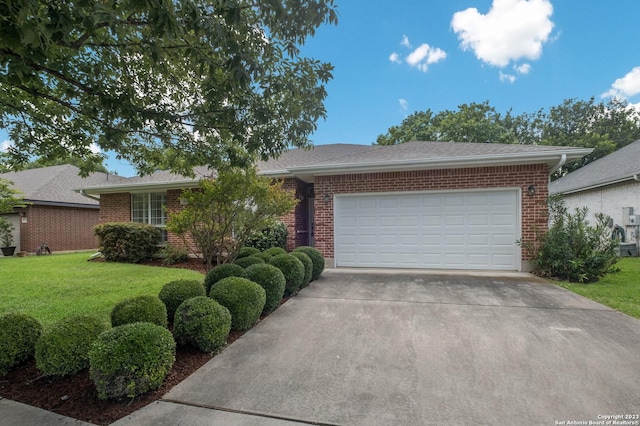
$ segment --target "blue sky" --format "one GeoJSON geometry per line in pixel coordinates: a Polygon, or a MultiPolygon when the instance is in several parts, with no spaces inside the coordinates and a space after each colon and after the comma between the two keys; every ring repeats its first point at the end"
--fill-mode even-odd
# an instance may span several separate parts
{"type": "MultiPolygon", "coordinates": [[[[640,106],[640,0],[451,0],[439,1],[417,0],[335,0],[339,11],[338,26],[324,26],[302,47],[303,54],[332,63],[335,67],[333,80],[328,84],[327,119],[318,123],[318,129],[312,136],[313,144],[341,143],[372,144],[377,137],[415,111],[454,109],[460,104],[487,101],[502,114],[510,109],[516,113],[531,112],[557,105],[569,98],[606,100],[606,96],[618,96],[640,106]]],[[[136,173],[125,163],[109,158],[106,162],[107,168],[126,177],[136,173]]],[[[0,132],[0,144],[6,143],[6,133],[0,132]]]]}

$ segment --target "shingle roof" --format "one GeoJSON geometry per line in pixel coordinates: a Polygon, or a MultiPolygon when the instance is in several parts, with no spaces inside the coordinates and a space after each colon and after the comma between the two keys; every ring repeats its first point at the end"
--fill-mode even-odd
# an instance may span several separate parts
{"type": "Polygon", "coordinates": [[[92,186],[105,183],[113,183],[126,179],[104,173],[94,173],[85,178],[80,177],[78,168],[71,165],[54,166],[0,174],[0,178],[6,179],[13,182],[13,187],[24,193],[24,199],[37,203],[39,202],[52,203],[92,205],[98,205],[97,201],[85,197],[73,190],[77,187],[92,186]]]}
{"type": "MultiPolygon", "coordinates": [[[[258,169],[262,174],[274,176],[295,176],[311,182],[314,173],[325,173],[329,170],[338,171],[362,169],[392,168],[399,164],[403,167],[417,167],[421,166],[438,167],[448,161],[466,165],[471,164],[484,164],[490,161],[517,164],[539,162],[546,162],[551,165],[556,164],[562,154],[572,158],[579,158],[588,153],[590,149],[567,147],[473,143],[435,142],[411,142],[390,146],[346,144],[333,144],[321,145],[306,149],[291,149],[281,154],[278,158],[258,163],[258,169]]],[[[95,194],[134,189],[149,190],[155,187],[166,189],[197,185],[197,177],[210,176],[212,171],[205,167],[194,168],[196,179],[176,175],[166,171],[160,171],[147,176],[130,178],[119,182],[80,187],[88,193],[95,194]]],[[[441,167],[451,167],[450,163],[441,167]]]]}
{"type": "Polygon", "coordinates": [[[561,193],[576,192],[621,181],[633,179],[633,175],[640,175],[640,139],[567,175],[551,183],[549,188],[551,193],[561,193]]]}

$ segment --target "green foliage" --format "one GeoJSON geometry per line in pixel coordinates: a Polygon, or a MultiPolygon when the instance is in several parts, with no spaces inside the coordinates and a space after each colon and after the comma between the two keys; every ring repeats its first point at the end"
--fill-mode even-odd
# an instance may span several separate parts
{"type": "Polygon", "coordinates": [[[253,247],[261,251],[263,251],[273,247],[279,247],[285,250],[287,241],[288,231],[286,224],[279,220],[274,220],[262,229],[256,230],[249,235],[246,241],[246,245],[253,247]]]}
{"type": "Polygon", "coordinates": [[[114,151],[146,174],[166,167],[183,174],[192,173],[191,166],[206,164],[216,168],[225,160],[245,166],[256,158],[274,156],[291,146],[306,146],[319,118],[325,117],[325,85],[331,78],[332,65],[301,55],[299,48],[323,23],[337,23],[337,11],[332,0],[302,1],[221,2],[209,0],[157,1],[127,1],[106,0],[97,2],[56,2],[55,7],[46,2],[3,2],[0,7],[3,24],[0,28],[0,119],[15,144],[9,152],[13,162],[25,163],[35,156],[46,160],[76,158],[84,173],[93,170],[105,154],[95,154],[91,144],[96,144],[102,152],[114,151]]]}
{"type": "Polygon", "coordinates": [[[28,360],[34,355],[36,342],[37,342],[42,332],[42,326],[36,319],[28,315],[21,313],[10,312],[0,315],[0,349],[0,375],[4,375],[12,368],[28,360]]]}
{"type": "Polygon", "coordinates": [[[285,277],[281,270],[272,265],[264,264],[256,264],[246,268],[244,274],[245,278],[260,285],[265,291],[266,297],[262,314],[270,313],[278,307],[283,297],[285,289],[286,281],[285,277]]]}
{"type": "Polygon", "coordinates": [[[254,256],[262,259],[266,262],[264,263],[269,263],[269,262],[273,256],[268,253],[262,252],[254,255],[254,256]]]}
{"type": "Polygon", "coordinates": [[[325,261],[320,251],[312,247],[306,246],[300,246],[293,251],[303,252],[309,256],[313,263],[313,268],[311,280],[314,281],[318,279],[321,275],[324,270],[325,265],[325,261]]]}
{"type": "Polygon", "coordinates": [[[303,284],[305,273],[305,268],[302,262],[294,256],[290,254],[280,254],[272,258],[269,263],[281,270],[286,280],[284,296],[290,296],[296,294],[303,284]]]}
{"type": "Polygon", "coordinates": [[[19,208],[26,207],[29,203],[23,202],[23,193],[16,189],[12,187],[13,182],[2,178],[0,178],[0,214],[5,213],[11,213],[15,208],[19,208]]]}
{"type": "Polygon", "coordinates": [[[158,254],[162,259],[163,265],[173,265],[177,263],[182,263],[187,261],[189,257],[189,252],[185,249],[181,247],[178,247],[168,244],[160,250],[158,254]]]}
{"type": "Polygon", "coordinates": [[[244,272],[244,268],[240,266],[235,264],[222,264],[217,266],[212,269],[206,274],[204,282],[206,293],[208,294],[213,285],[222,279],[229,277],[239,277],[243,276],[244,272]]]}
{"type": "Polygon", "coordinates": [[[304,266],[305,270],[304,278],[302,283],[301,288],[307,287],[311,281],[313,270],[313,263],[310,257],[305,253],[301,251],[295,251],[291,253],[291,254],[300,260],[304,266]]]}
{"type": "Polygon", "coordinates": [[[260,253],[260,250],[254,247],[249,247],[245,246],[240,249],[236,258],[237,259],[254,255],[260,253]]]}
{"type": "Polygon", "coordinates": [[[202,351],[207,352],[212,352],[224,345],[231,329],[231,315],[228,309],[212,299],[205,296],[199,296],[187,300],[179,306],[176,312],[173,332],[177,343],[181,345],[190,344],[202,351]]]}
{"type": "Polygon", "coordinates": [[[162,301],[157,296],[145,295],[141,295],[135,297],[123,300],[115,305],[111,312],[111,323],[113,327],[136,322],[149,322],[166,328],[168,324],[167,315],[167,309],[162,301]]]}
{"type": "Polygon", "coordinates": [[[259,176],[253,166],[245,169],[229,167],[218,168],[216,178],[201,180],[197,189],[183,191],[181,197],[187,201],[185,208],[171,213],[167,224],[167,229],[185,238],[189,236],[206,262],[208,272],[214,264],[218,264],[235,259],[251,233],[257,229],[261,229],[276,218],[288,213],[297,203],[293,191],[284,190],[281,182],[277,182],[267,177],[259,176]]]}
{"type": "Polygon", "coordinates": [[[64,376],[74,374],[89,367],[89,353],[92,344],[100,334],[108,329],[107,325],[99,318],[89,315],[66,317],[44,330],[35,347],[35,358],[37,367],[44,375],[64,376]]]}
{"type": "Polygon", "coordinates": [[[205,288],[202,281],[192,280],[175,280],[164,285],[160,291],[158,297],[163,302],[166,307],[167,315],[169,322],[173,322],[174,315],[179,305],[188,299],[199,296],[206,296],[205,288]]]}
{"type": "Polygon", "coordinates": [[[615,250],[618,245],[618,240],[612,239],[610,230],[607,226],[607,218],[601,214],[596,214],[596,225],[590,225],[586,219],[587,207],[576,209],[574,213],[569,213],[560,198],[551,198],[549,207],[552,221],[550,229],[546,233],[538,232],[536,245],[531,243],[522,246],[532,254],[532,263],[538,274],[547,277],[574,282],[594,282],[606,274],[615,270],[615,265],[618,259],[615,250]]]}
{"type": "Polygon", "coordinates": [[[260,263],[265,263],[265,260],[259,257],[255,256],[249,256],[247,257],[239,258],[234,261],[233,263],[242,267],[242,268],[246,268],[249,266],[260,263]]]}
{"type": "Polygon", "coordinates": [[[11,247],[13,244],[13,232],[15,228],[13,224],[4,216],[0,216],[0,247],[11,247]]]}
{"type": "Polygon", "coordinates": [[[248,330],[258,321],[266,302],[266,294],[264,289],[256,283],[244,278],[238,277],[228,277],[217,282],[211,289],[209,296],[228,309],[231,315],[231,328],[234,330],[248,330]]]}
{"type": "Polygon", "coordinates": [[[391,145],[413,141],[468,142],[549,145],[595,148],[593,152],[578,160],[568,163],[553,174],[552,179],[556,179],[591,162],[640,139],[640,112],[635,108],[630,108],[626,101],[614,98],[607,102],[595,102],[594,97],[588,100],[566,99],[562,104],[530,113],[514,115],[509,111],[503,115],[499,113],[488,102],[465,104],[460,105],[456,111],[447,110],[436,112],[429,110],[412,114],[402,121],[400,125],[390,127],[386,133],[378,136],[376,143],[380,145],[391,145]]]}
{"type": "Polygon", "coordinates": [[[139,322],[116,327],[101,334],[93,344],[89,354],[90,376],[97,390],[99,399],[109,399],[132,398],[159,387],[171,369],[175,360],[175,351],[176,343],[171,333],[165,328],[146,322],[139,322]]]}
{"type": "Polygon", "coordinates": [[[95,226],[94,231],[99,238],[100,250],[107,261],[130,263],[137,263],[151,259],[157,251],[157,243],[159,235],[159,230],[155,227],[151,225],[139,223],[106,223],[95,226]]]}
{"type": "Polygon", "coordinates": [[[283,254],[287,254],[286,250],[280,247],[271,247],[271,248],[264,250],[264,252],[272,257],[283,254]]]}

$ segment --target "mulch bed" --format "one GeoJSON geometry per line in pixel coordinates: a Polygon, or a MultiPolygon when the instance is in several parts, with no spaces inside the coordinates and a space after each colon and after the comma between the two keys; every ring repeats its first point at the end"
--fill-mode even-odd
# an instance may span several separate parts
{"type": "MultiPolygon", "coordinates": [[[[173,368],[161,386],[156,390],[130,400],[120,401],[102,401],[98,399],[96,390],[89,376],[89,371],[85,370],[72,376],[64,377],[43,377],[37,369],[33,360],[13,370],[4,376],[0,376],[0,396],[70,417],[99,425],[107,425],[159,399],[173,387],[186,378],[211,359],[214,355],[201,352],[193,347],[177,347],[176,358],[173,368]]],[[[204,274],[204,266],[201,260],[191,258],[188,262],[172,265],[173,267],[193,269],[204,274]]],[[[232,331],[227,340],[228,345],[245,333],[232,331]]],[[[164,266],[159,262],[148,262],[149,265],[164,266]]]]}

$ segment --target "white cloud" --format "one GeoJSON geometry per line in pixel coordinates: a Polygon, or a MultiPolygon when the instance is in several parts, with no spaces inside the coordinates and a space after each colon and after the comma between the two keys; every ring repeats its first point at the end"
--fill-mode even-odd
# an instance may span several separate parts
{"type": "Polygon", "coordinates": [[[403,36],[402,40],[400,44],[409,48],[411,48],[412,47],[408,38],[406,35],[403,35],[403,36]]]}
{"type": "Polygon", "coordinates": [[[445,59],[447,55],[442,49],[432,47],[425,43],[417,48],[406,57],[406,62],[413,67],[415,67],[424,72],[428,71],[428,65],[439,62],[445,59]]]}
{"type": "Polygon", "coordinates": [[[503,73],[501,70],[499,73],[499,77],[501,82],[508,82],[512,84],[516,81],[516,76],[509,74],[503,73]]]}
{"type": "Polygon", "coordinates": [[[393,63],[397,63],[399,64],[403,62],[400,60],[400,56],[398,53],[394,52],[387,58],[393,63]]]}
{"type": "Polygon", "coordinates": [[[408,101],[405,99],[400,98],[399,101],[400,105],[404,111],[407,111],[408,107],[408,101]]]}
{"type": "Polygon", "coordinates": [[[90,147],[88,148],[90,149],[92,153],[97,154],[101,152],[101,148],[95,143],[91,143],[90,147]]]}
{"type": "Polygon", "coordinates": [[[480,14],[476,8],[469,8],[454,14],[451,23],[452,28],[459,38],[462,50],[472,50],[478,59],[493,66],[504,67],[511,62],[525,58],[531,60],[537,59],[541,56],[543,44],[548,41],[554,25],[550,18],[553,12],[553,6],[549,0],[494,0],[488,14],[480,14]]]}
{"type": "Polygon", "coordinates": [[[5,140],[0,143],[0,152],[7,152],[9,148],[9,147],[13,145],[12,141],[8,140],[5,140]]]}
{"type": "Polygon", "coordinates": [[[519,65],[514,65],[514,70],[519,74],[527,74],[530,72],[531,66],[530,64],[526,63],[525,64],[519,65]]]}
{"type": "Polygon", "coordinates": [[[617,97],[626,99],[627,98],[640,94],[640,66],[634,68],[622,78],[616,79],[612,85],[610,90],[602,95],[604,97],[617,97]]]}

